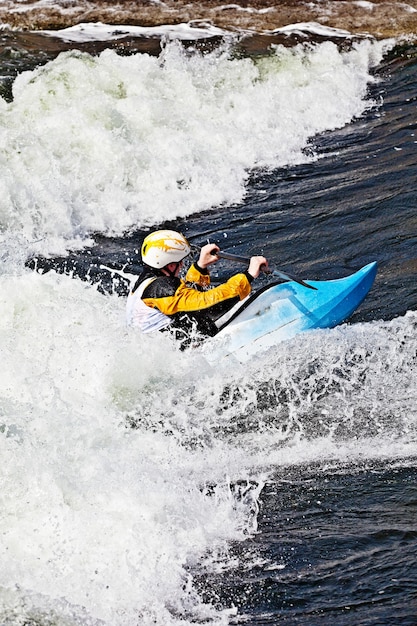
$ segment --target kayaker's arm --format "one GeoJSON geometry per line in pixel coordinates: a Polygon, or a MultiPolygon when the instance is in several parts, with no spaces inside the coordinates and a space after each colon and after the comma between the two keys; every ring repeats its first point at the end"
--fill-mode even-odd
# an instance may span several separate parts
{"type": "Polygon", "coordinates": [[[245,272],[232,276],[227,282],[206,291],[200,291],[186,285],[182,280],[173,294],[167,294],[164,298],[160,291],[156,295],[160,297],[152,297],[152,292],[157,289],[158,280],[154,281],[144,293],[143,301],[149,306],[158,308],[164,314],[170,316],[180,312],[193,312],[206,310],[218,304],[232,299],[241,300],[245,298],[251,291],[251,279],[245,272]]]}

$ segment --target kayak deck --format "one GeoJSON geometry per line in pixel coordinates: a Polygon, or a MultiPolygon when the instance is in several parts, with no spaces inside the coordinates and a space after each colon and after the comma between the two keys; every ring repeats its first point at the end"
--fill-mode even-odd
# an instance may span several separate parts
{"type": "Polygon", "coordinates": [[[367,295],[375,279],[378,263],[372,262],[348,277],[326,281],[308,281],[316,290],[308,289],[293,281],[274,285],[252,296],[241,309],[219,332],[215,337],[208,342],[210,352],[216,351],[219,357],[233,354],[239,361],[245,361],[258,352],[280,342],[290,339],[301,332],[312,329],[323,328],[331,328],[345,321],[356,309],[367,295]]]}

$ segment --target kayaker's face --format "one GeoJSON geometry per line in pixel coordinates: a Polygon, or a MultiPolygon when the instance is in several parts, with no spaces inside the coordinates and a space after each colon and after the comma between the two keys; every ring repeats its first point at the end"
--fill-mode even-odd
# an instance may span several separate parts
{"type": "Polygon", "coordinates": [[[167,270],[165,273],[172,276],[178,277],[183,266],[183,261],[178,262],[180,263],[171,263],[166,266],[166,268],[162,271],[167,270]]]}

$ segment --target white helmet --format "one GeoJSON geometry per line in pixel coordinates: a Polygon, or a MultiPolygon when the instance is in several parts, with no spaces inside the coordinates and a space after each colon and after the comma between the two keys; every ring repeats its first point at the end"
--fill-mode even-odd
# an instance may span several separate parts
{"type": "Polygon", "coordinates": [[[160,269],[171,263],[177,263],[183,260],[191,251],[190,245],[182,234],[171,230],[159,230],[150,234],[144,239],[141,250],[142,260],[145,264],[153,268],[160,269]]]}

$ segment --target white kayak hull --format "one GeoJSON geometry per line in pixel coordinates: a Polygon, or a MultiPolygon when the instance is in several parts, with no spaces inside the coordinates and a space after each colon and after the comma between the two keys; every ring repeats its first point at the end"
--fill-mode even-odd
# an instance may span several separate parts
{"type": "Polygon", "coordinates": [[[331,328],[345,321],[358,307],[371,289],[377,270],[377,262],[372,262],[348,277],[326,281],[308,281],[316,290],[309,289],[293,281],[274,285],[252,296],[235,317],[213,338],[207,341],[204,349],[205,357],[211,362],[231,356],[241,362],[245,362],[259,352],[308,330],[322,328],[331,328]]]}

